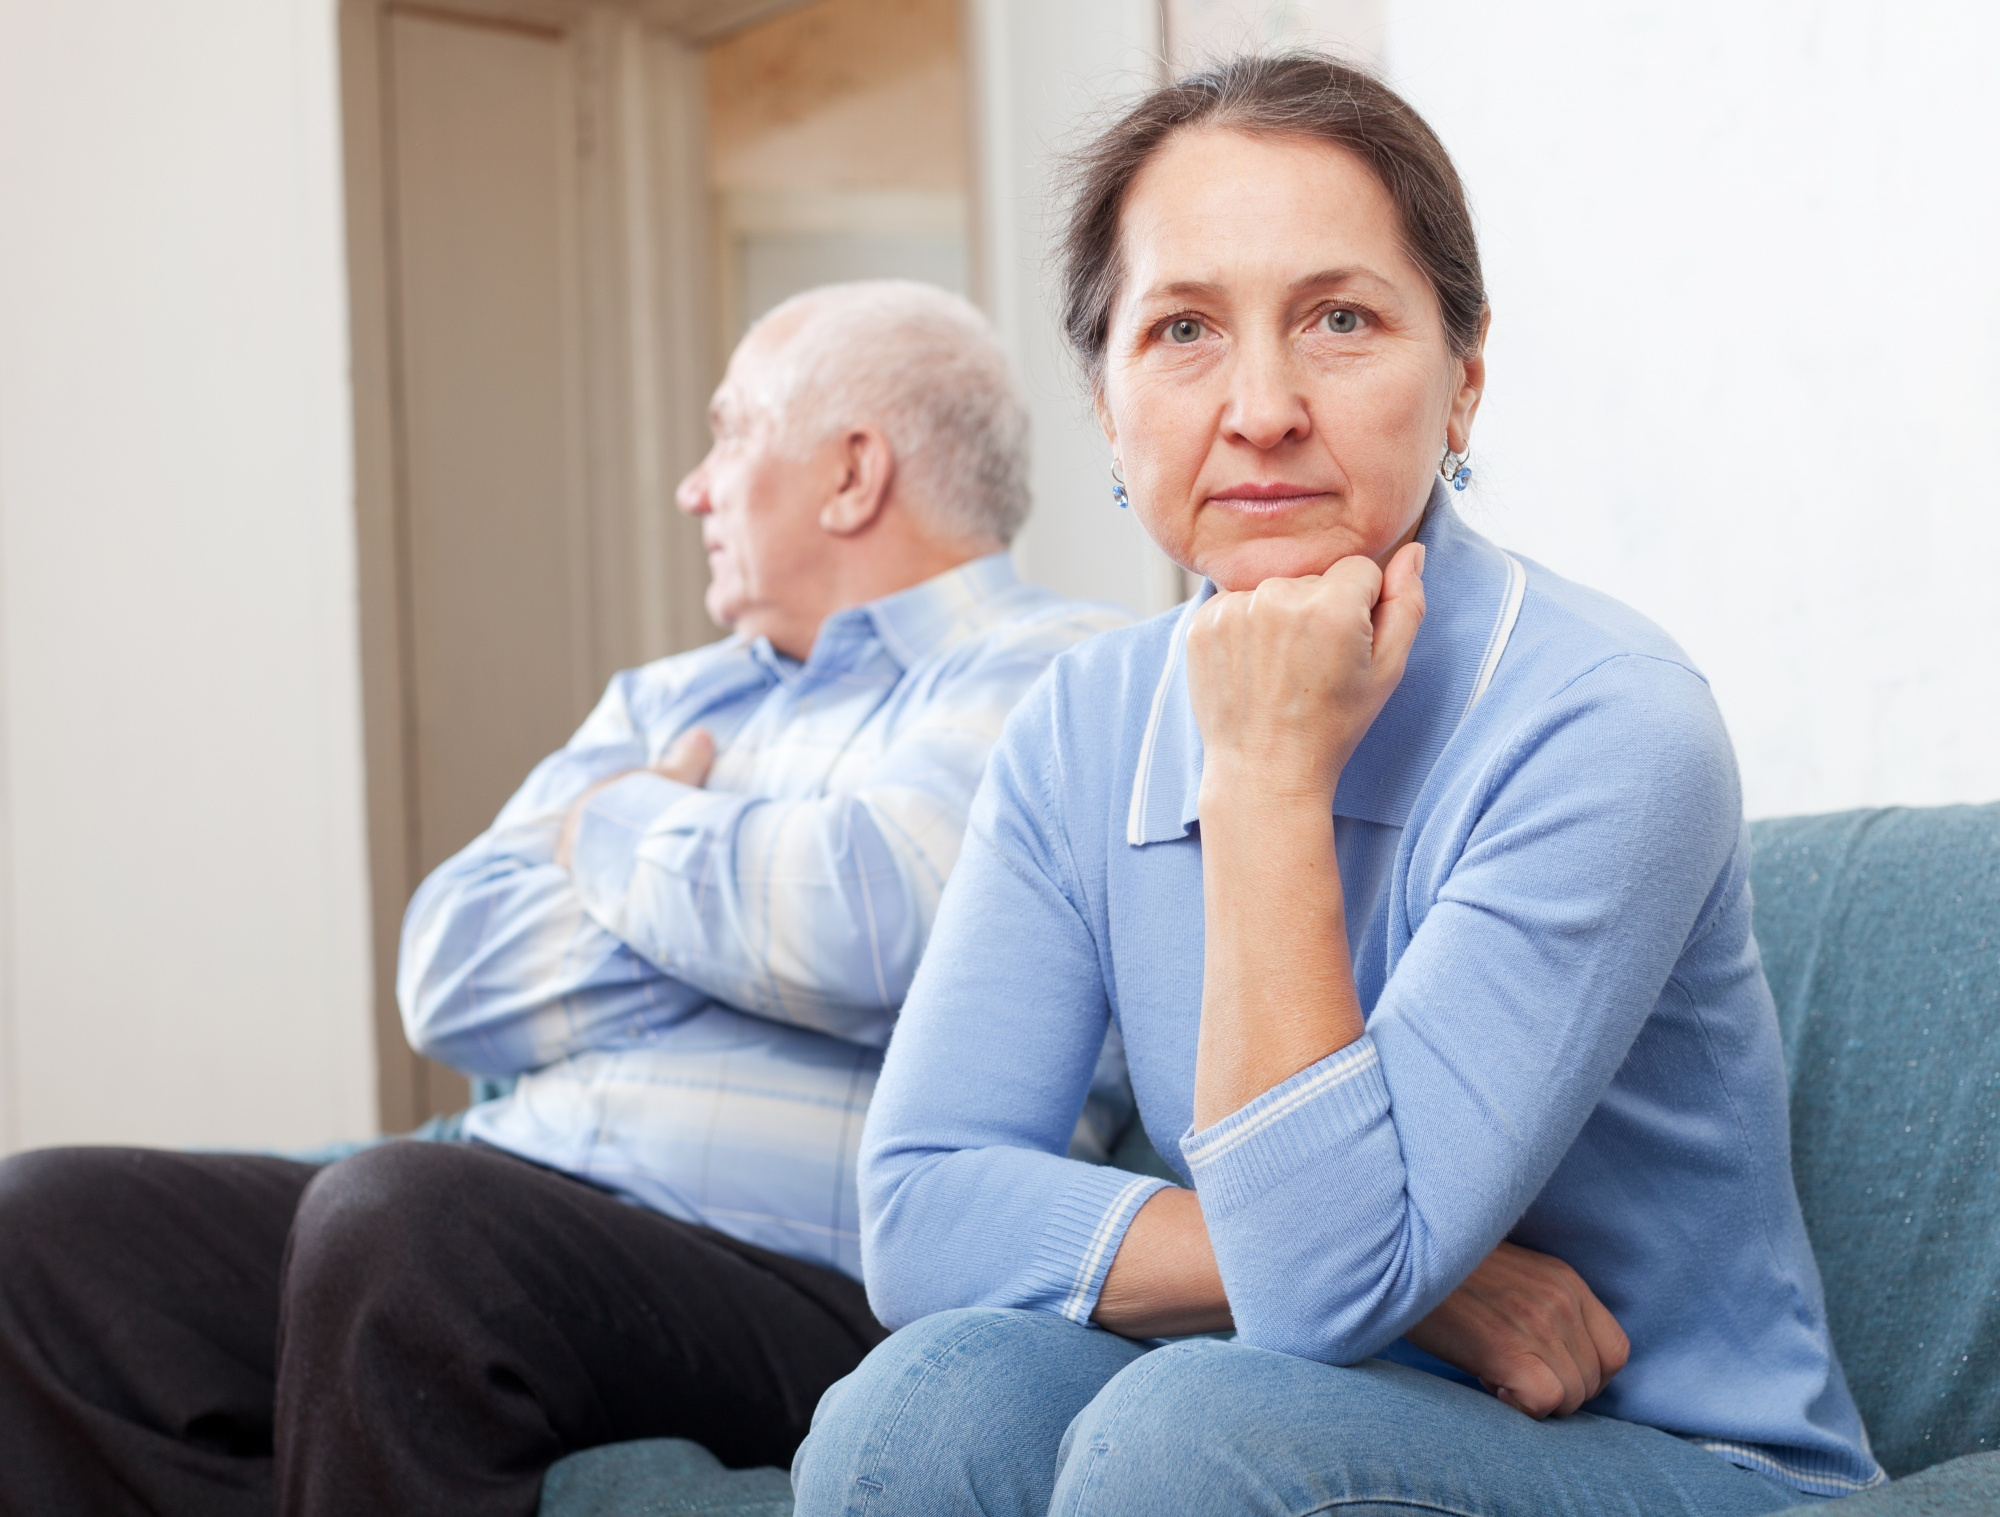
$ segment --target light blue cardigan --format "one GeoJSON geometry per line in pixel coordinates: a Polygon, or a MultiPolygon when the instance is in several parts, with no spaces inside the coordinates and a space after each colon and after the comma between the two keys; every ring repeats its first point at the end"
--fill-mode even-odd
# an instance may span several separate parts
{"type": "Polygon", "coordinates": [[[1425,519],[1428,613],[1401,683],[1341,777],[1335,835],[1366,1035],[1204,1131],[1189,1131],[1204,952],[1197,797],[1202,755],[1179,660],[1186,612],[1104,635],[1062,656],[1015,712],[992,761],[866,1124],[861,1164],[864,1270],[875,1311],[892,1326],[947,1307],[983,1304],[1043,1309],[1086,1323],[1127,1224],[1159,1183],[1064,1157],[1108,1020],[1122,1032],[1145,1130],[1171,1166],[1197,1188],[1242,1340],[1331,1363],[1422,1355],[1397,1341],[1505,1237],[1574,1266],[1629,1332],[1632,1360],[1590,1410],[1667,1429],[1810,1492],[1843,1493],[1881,1480],[1825,1328],[1821,1288],[1791,1181],[1784,1075],[1775,1014],[1750,931],[1746,838],[1732,748],[1706,683],[1671,640],[1625,607],[1502,552],[1465,526],[1439,492],[1425,519]]]}

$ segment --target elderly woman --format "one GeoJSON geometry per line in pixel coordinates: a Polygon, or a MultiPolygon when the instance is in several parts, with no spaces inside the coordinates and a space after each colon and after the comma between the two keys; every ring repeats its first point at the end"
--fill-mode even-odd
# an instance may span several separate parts
{"type": "Polygon", "coordinates": [[[1751,933],[1746,840],[1732,750],[1706,683],[1671,640],[1628,609],[1494,547],[1452,509],[1483,384],[1486,305],[1462,186],[1435,136],[1387,87],[1325,58],[1246,59],[1155,91],[1085,154],[1066,244],[1067,327],[1094,390],[1118,486],[1160,547],[1206,581],[1184,611],[1067,653],[1016,712],[996,754],[867,1123],[861,1174],[866,1279],[877,1314],[902,1329],[826,1397],[795,1468],[801,1513],[1355,1513],[1761,1513],[1881,1480],[1830,1344],[1816,1271],[1789,1174],[1785,1077],[1775,1016],[1751,933]],[[1423,1353],[1411,1337],[1504,1241],[1566,1260],[1630,1335],[1630,1360],[1577,1415],[1535,1421],[1423,1353]],[[1064,1157],[1109,1022],[1122,1033],[1144,1127],[1183,1187],[1064,1157]],[[1152,1340],[1234,1326],[1234,1339],[1152,1340]]]}

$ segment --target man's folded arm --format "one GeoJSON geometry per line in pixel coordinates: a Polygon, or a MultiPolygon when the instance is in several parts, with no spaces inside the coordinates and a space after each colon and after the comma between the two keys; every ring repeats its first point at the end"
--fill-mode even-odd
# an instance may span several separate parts
{"type": "Polygon", "coordinates": [[[1012,706],[1058,652],[1106,623],[1096,614],[1057,616],[991,640],[935,679],[924,705],[848,792],[813,797],[776,798],[689,785],[656,772],[630,712],[622,675],[570,745],[540,765],[488,832],[434,873],[412,901],[406,920],[398,987],[408,1036],[417,1049],[472,1074],[518,1073],[577,1051],[638,1043],[708,1000],[868,1045],[885,1043],[922,951],[988,754],[1012,706]],[[571,825],[567,868],[555,860],[566,820],[571,825]]]}
{"type": "Polygon", "coordinates": [[[629,675],[620,675],[568,745],[540,763],[486,832],[435,870],[417,891],[406,912],[399,956],[398,995],[407,1037],[416,1050],[470,1074],[503,1077],[535,1069],[576,1052],[630,1046],[703,1004],[708,997],[667,977],[594,921],[582,907],[569,872],[554,861],[557,841],[567,812],[592,786],[647,762],[647,751],[627,704],[629,675]]]}
{"type": "Polygon", "coordinates": [[[637,1045],[707,1002],[708,996],[663,974],[591,919],[581,906],[569,873],[551,862],[530,863],[488,833],[432,875],[413,899],[405,920],[398,986],[406,1033],[413,1048],[469,1074],[501,1077],[527,1072],[579,1052],[637,1045]]]}
{"type": "Polygon", "coordinates": [[[602,927],[662,972],[736,1008],[859,1043],[885,1044],[924,947],[946,876],[957,859],[967,808],[1007,709],[1039,671],[1039,663],[1004,680],[986,679],[973,698],[941,702],[892,743],[863,783],[847,792],[808,798],[775,798],[698,788],[649,771],[630,773],[591,795],[576,820],[571,865],[582,906],[602,927]]]}

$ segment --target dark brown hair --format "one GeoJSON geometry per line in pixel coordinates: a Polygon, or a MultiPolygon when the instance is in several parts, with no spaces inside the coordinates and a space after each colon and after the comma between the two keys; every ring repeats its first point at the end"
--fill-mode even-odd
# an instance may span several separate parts
{"type": "Polygon", "coordinates": [[[1259,136],[1291,136],[1324,141],[1351,151],[1371,168],[1400,212],[1405,250],[1426,276],[1439,305],[1448,346],[1461,359],[1475,352],[1485,319],[1486,301],[1475,234],[1460,178],[1440,141],[1414,109],[1390,88],[1359,69],[1318,53],[1294,52],[1277,55],[1237,57],[1153,90],[1070,159],[1067,211],[1059,252],[1065,332],[1094,389],[1100,385],[1110,318],[1124,276],[1119,241],[1123,202],[1140,169],[1176,132],[1212,125],[1259,136]]]}

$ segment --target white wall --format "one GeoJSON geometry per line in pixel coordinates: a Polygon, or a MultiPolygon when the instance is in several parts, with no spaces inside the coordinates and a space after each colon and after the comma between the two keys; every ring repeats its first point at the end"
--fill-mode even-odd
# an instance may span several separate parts
{"type": "Polygon", "coordinates": [[[370,1130],[373,1106],[335,48],[330,0],[11,0],[0,6],[0,668],[0,910],[0,1051],[0,1148],[73,1140],[288,1145],[370,1130]]]}
{"type": "Polygon", "coordinates": [[[1548,0],[1499,7],[1472,0],[1393,0],[1387,66],[1454,151],[1476,199],[1494,308],[1489,401],[1475,432],[1479,522],[1495,536],[1646,611],[1676,635],[1710,675],[1739,748],[1752,815],[2000,797],[2000,516],[1991,503],[2000,436],[1999,123],[1991,83],[2000,62],[2000,11],[1990,6],[1822,0],[1746,5],[1729,0],[1548,0]]]}
{"type": "Polygon", "coordinates": [[[1093,419],[1060,336],[1048,245],[1052,224],[1048,193],[1058,154],[1076,140],[1080,125],[1111,101],[1153,85],[1160,69],[1161,17],[1156,0],[971,0],[968,42],[974,76],[976,277],[981,298],[1027,384],[1032,420],[1034,513],[1014,553],[1024,575],[1069,593],[1106,599],[1149,614],[1180,599],[1179,573],[1151,544],[1131,514],[1112,503],[1109,449],[1093,419]]]}
{"type": "MultiPolygon", "coordinates": [[[[1677,636],[1711,677],[1740,752],[1752,815],[2000,797],[2000,514],[1990,503],[2000,449],[1999,119],[1990,92],[2000,61],[2000,8],[1870,0],[1265,0],[1165,0],[1177,60],[1241,46],[1317,40],[1378,63],[1434,123],[1465,174],[1479,220],[1494,311],[1489,397],[1474,433],[1476,484],[1464,506],[1477,525],[1505,543],[1638,606],[1677,636]]],[[[1071,399],[1038,273],[1044,230],[1028,186],[1084,109],[1141,73],[1139,26],[1122,0],[988,0],[980,9],[991,60],[981,77],[1011,81],[1008,98],[984,106],[994,298],[1037,392],[1038,516],[1021,554],[1030,571],[1066,588],[1139,603],[1157,584],[1102,506],[1103,450],[1071,399]]]]}

